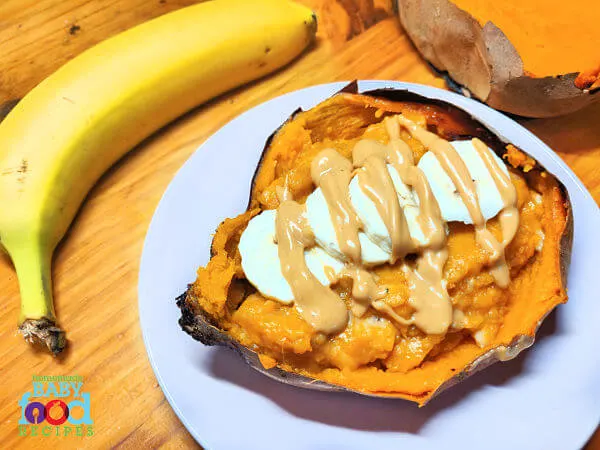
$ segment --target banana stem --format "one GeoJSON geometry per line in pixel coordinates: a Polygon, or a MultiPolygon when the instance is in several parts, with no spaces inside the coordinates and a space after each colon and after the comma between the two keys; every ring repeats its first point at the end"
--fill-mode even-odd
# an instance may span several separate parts
{"type": "Polygon", "coordinates": [[[16,269],[19,282],[21,299],[21,309],[19,330],[29,342],[39,341],[46,345],[52,353],[57,354],[63,350],[66,344],[65,332],[57,326],[53,302],[51,276],[51,266],[52,252],[30,240],[26,245],[11,249],[10,254],[16,269]]]}

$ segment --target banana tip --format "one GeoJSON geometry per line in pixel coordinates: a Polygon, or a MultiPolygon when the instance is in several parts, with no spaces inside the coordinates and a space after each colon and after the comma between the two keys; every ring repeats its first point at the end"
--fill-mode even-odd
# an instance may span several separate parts
{"type": "Polygon", "coordinates": [[[20,325],[19,330],[28,342],[33,343],[38,342],[43,344],[55,355],[57,355],[65,349],[66,345],[66,335],[64,331],[55,324],[55,322],[43,317],[42,319],[27,319],[20,325]]]}

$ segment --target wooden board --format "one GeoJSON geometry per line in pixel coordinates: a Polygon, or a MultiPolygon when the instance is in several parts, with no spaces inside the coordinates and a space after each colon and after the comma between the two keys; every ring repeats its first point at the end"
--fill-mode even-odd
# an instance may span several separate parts
{"type": "MultiPolygon", "coordinates": [[[[352,79],[394,79],[444,87],[444,82],[422,61],[396,21],[386,0],[301,0],[317,12],[319,19],[318,41],[310,51],[279,73],[226,95],[190,113],[154,135],[104,176],[90,194],[68,235],[56,254],[54,273],[57,312],[71,342],[67,351],[57,359],[26,344],[16,330],[19,307],[18,282],[6,256],[0,255],[0,373],[4,381],[0,396],[0,440],[2,448],[71,448],[120,446],[124,448],[188,448],[196,445],[166,401],[154,377],[143,346],[138,319],[137,276],[143,242],[149,222],[165,188],[184,161],[211,134],[241,112],[275,96],[313,84],[352,79]],[[17,403],[23,392],[30,390],[32,375],[83,375],[86,390],[92,394],[93,438],[70,437],[66,439],[18,436],[17,423],[21,414],[17,403]]],[[[68,59],[97,42],[147,19],[196,2],[192,0],[1,0],[0,5],[0,113],[68,59]]],[[[525,125],[560,154],[587,186],[596,201],[600,203],[600,103],[564,118],[522,121],[525,125]]],[[[599,435],[588,448],[600,449],[599,435]]]]}

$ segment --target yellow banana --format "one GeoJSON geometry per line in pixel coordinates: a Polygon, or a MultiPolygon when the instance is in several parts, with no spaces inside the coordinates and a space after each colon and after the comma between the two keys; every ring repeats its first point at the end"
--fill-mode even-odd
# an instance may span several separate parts
{"type": "Polygon", "coordinates": [[[313,39],[316,31],[316,17],[308,8],[286,0],[213,0],[170,13],[128,30],[97,45],[73,59],[41,83],[22,99],[0,125],[0,243],[9,254],[16,268],[21,294],[20,329],[28,340],[40,339],[54,353],[60,352],[66,344],[65,333],[57,326],[52,299],[51,264],[54,249],[65,233],[87,193],[103,172],[138,143],[162,126],[193,107],[234,87],[260,77],[286,64],[302,52],[313,39]]]}

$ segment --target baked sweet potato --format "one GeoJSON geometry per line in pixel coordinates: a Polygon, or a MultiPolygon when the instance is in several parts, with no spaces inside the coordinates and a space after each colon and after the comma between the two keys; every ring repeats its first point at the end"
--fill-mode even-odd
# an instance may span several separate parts
{"type": "Polygon", "coordinates": [[[473,96],[494,108],[527,117],[548,117],[562,115],[579,109],[600,99],[600,57],[597,24],[600,19],[600,10],[596,4],[586,4],[579,8],[569,4],[579,17],[574,24],[560,16],[560,10],[546,2],[533,12],[523,9],[523,5],[514,5],[510,2],[495,3],[464,0],[395,0],[401,23],[418,50],[437,70],[447,73],[450,79],[462,86],[459,91],[473,96]],[[571,46],[563,45],[569,30],[577,32],[568,34],[571,46]],[[558,20],[550,21],[546,16],[554,13],[558,20]],[[570,48],[572,53],[584,55],[576,58],[567,54],[570,48]],[[541,24],[531,31],[528,24],[541,24]],[[560,73],[561,69],[568,69],[569,73],[560,73]],[[562,31],[566,20],[569,27],[562,31]],[[508,38],[501,26],[509,32],[508,38]],[[500,27],[493,20],[502,22],[500,27]]]}
{"type": "MultiPolygon", "coordinates": [[[[366,395],[404,398],[423,405],[440,392],[493,363],[514,358],[524,349],[532,345],[539,325],[555,306],[567,300],[565,284],[571,251],[572,217],[568,196],[563,186],[533,159],[491,132],[465,112],[444,102],[431,100],[406,91],[388,90],[373,91],[358,95],[354,84],[308,111],[298,111],[268,140],[254,178],[247,211],[222,223],[215,234],[208,266],[198,269],[198,278],[177,301],[182,314],[179,322],[183,330],[206,345],[221,345],[233,348],[254,368],[267,376],[290,385],[328,391],[351,391],[366,395]],[[334,142],[340,152],[364,135],[377,140],[383,118],[400,113],[419,122],[445,139],[479,138],[506,161],[518,193],[522,220],[515,238],[508,248],[506,256],[513,280],[505,291],[496,287],[482,273],[482,265],[474,255],[473,227],[452,223],[448,243],[450,254],[445,271],[453,304],[460,306],[466,317],[465,328],[450,331],[444,335],[426,335],[411,326],[399,327],[384,319],[373,329],[363,320],[356,320],[343,332],[323,340],[297,313],[295,309],[264,297],[247,281],[241,268],[238,241],[250,219],[261,211],[276,208],[280,201],[275,192],[285,183],[300,203],[314,188],[305,166],[315,151],[334,142]],[[490,339],[480,343],[475,330],[484,330],[490,339]],[[539,239],[539,230],[543,231],[543,246],[539,239]]],[[[386,301],[400,313],[404,308],[406,282],[397,266],[386,264],[375,269],[379,278],[389,289],[386,301]]],[[[406,134],[416,158],[426,150],[406,134]]]]}

